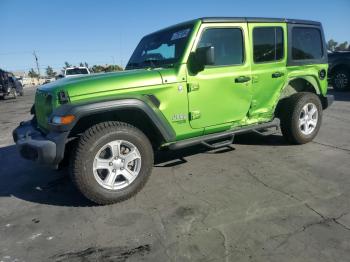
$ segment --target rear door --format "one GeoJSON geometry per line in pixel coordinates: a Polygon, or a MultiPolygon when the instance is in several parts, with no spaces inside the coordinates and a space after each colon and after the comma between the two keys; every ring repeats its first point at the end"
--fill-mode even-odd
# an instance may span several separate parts
{"type": "Polygon", "coordinates": [[[199,37],[194,46],[193,51],[198,47],[213,46],[215,55],[215,64],[210,66],[205,66],[204,70],[194,75],[188,74],[188,78],[189,93],[188,93],[190,117],[190,123],[192,128],[205,128],[218,125],[231,123],[245,118],[249,109],[251,101],[251,87],[250,54],[247,49],[248,45],[248,32],[246,23],[224,23],[222,24],[203,24],[199,32],[199,37]]]}
{"type": "Polygon", "coordinates": [[[248,23],[252,54],[251,66],[252,70],[252,88],[253,92],[252,105],[248,115],[251,117],[267,117],[273,114],[273,109],[274,103],[279,95],[279,92],[285,83],[286,79],[287,43],[287,28],[286,23],[248,23]]]}

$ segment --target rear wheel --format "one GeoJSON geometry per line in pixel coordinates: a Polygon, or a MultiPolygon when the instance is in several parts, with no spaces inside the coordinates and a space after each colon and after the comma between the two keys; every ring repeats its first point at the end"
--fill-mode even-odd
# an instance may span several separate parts
{"type": "Polygon", "coordinates": [[[72,160],[71,172],[73,180],[81,192],[89,199],[99,204],[111,204],[125,200],[133,196],[144,186],[150,175],[153,165],[153,149],[148,139],[141,131],[134,127],[125,123],[117,122],[105,122],[96,125],[88,129],[79,140],[75,153],[72,160]]]}
{"type": "Polygon", "coordinates": [[[317,134],[319,130],[322,120],[322,106],[320,100],[316,94],[310,93],[303,92],[292,95],[285,101],[281,110],[281,130],[283,135],[287,141],[293,144],[303,144],[312,141],[317,134]]]}
{"type": "Polygon", "coordinates": [[[346,91],[350,89],[350,72],[344,69],[339,69],[334,73],[333,80],[333,88],[338,91],[346,91]]]}

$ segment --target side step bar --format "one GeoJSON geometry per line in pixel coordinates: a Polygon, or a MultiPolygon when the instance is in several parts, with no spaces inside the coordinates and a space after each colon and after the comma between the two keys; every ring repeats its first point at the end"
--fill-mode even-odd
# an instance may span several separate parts
{"type": "Polygon", "coordinates": [[[209,141],[203,141],[200,143],[207,147],[211,149],[215,149],[231,145],[233,142],[235,136],[234,135],[233,133],[232,135],[228,136],[228,139],[223,141],[218,142],[210,144],[210,143],[207,142],[209,141]]]}
{"type": "MultiPolygon", "coordinates": [[[[225,146],[232,144],[234,137],[234,135],[247,133],[254,132],[259,134],[264,135],[264,132],[258,131],[274,127],[277,131],[279,127],[280,123],[279,119],[274,119],[273,121],[265,123],[254,125],[246,126],[235,130],[231,130],[218,133],[210,134],[202,136],[187,139],[179,141],[169,145],[169,149],[174,150],[180,149],[191,146],[201,144],[213,149],[225,146]],[[208,143],[211,141],[224,139],[227,138],[227,140],[220,142],[212,144],[208,143]]],[[[272,134],[270,131],[267,135],[272,134]]]]}

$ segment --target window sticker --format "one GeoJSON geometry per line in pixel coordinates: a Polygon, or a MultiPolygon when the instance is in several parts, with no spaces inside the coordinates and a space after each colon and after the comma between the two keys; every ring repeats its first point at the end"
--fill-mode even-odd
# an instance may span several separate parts
{"type": "Polygon", "coordinates": [[[187,37],[190,31],[189,27],[188,29],[186,29],[173,33],[172,38],[171,36],[171,41],[172,41],[183,38],[187,37]]]}

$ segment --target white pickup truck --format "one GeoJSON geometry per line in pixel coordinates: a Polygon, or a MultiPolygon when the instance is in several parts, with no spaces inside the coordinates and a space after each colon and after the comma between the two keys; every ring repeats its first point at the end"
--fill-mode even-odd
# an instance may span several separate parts
{"type": "Polygon", "coordinates": [[[90,74],[90,72],[88,68],[86,67],[69,67],[65,69],[64,73],[64,77],[69,77],[85,75],[90,74]]]}

